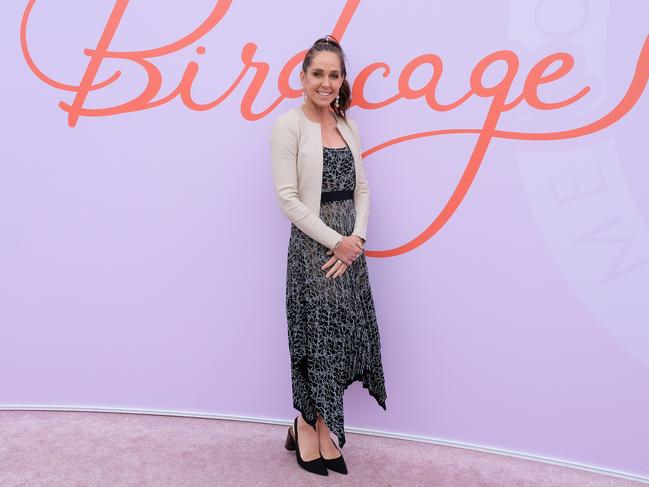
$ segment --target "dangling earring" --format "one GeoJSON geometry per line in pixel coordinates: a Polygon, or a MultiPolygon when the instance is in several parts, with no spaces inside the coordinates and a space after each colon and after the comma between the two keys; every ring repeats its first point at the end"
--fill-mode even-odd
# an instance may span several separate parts
{"type": "Polygon", "coordinates": [[[303,101],[306,102],[307,97],[306,90],[303,89],[303,101]]]}
{"type": "Polygon", "coordinates": [[[339,94],[336,98],[335,104],[336,108],[339,108],[339,94]]]}

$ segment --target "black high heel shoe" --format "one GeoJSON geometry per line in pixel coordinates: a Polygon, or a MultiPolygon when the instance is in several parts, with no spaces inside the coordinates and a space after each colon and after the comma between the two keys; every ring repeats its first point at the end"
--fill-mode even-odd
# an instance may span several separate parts
{"type": "Polygon", "coordinates": [[[301,467],[310,472],[321,475],[328,475],[328,470],[324,463],[322,456],[310,461],[304,461],[300,456],[298,440],[297,416],[294,421],[293,431],[295,435],[295,438],[291,433],[291,427],[289,427],[287,437],[285,443],[285,448],[288,450],[295,450],[297,462],[301,467]]]}
{"type": "MultiPolygon", "coordinates": [[[[333,459],[327,459],[323,457],[323,461],[326,468],[337,472],[346,475],[348,472],[344,459],[341,452],[340,456],[333,459]]],[[[335,448],[340,452],[340,451],[331,438],[332,443],[333,443],[335,448]]]]}

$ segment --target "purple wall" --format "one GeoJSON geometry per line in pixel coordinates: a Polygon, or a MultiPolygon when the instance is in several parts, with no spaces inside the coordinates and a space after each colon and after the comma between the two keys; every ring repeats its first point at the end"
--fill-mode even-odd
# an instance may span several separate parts
{"type": "MultiPolygon", "coordinates": [[[[346,425],[449,440],[540,455],[649,477],[649,303],[645,296],[649,287],[648,98],[640,82],[638,95],[618,121],[587,134],[546,141],[497,135],[490,142],[474,180],[458,208],[433,236],[410,250],[379,256],[416,238],[435,220],[457,185],[478,141],[477,131],[418,138],[370,152],[384,142],[418,132],[483,127],[492,99],[473,96],[452,111],[434,111],[423,98],[401,99],[379,109],[354,107],[349,114],[359,123],[372,199],[367,245],[371,279],[382,337],[388,412],[379,409],[358,382],[345,395],[346,425]]],[[[254,120],[240,108],[256,71],[250,69],[226,99],[210,110],[192,110],[177,97],[150,109],[80,119],[72,129],[58,102],[72,104],[76,94],[45,83],[30,69],[19,44],[25,1],[0,3],[3,108],[0,170],[0,404],[164,410],[293,419],[284,300],[286,257],[290,223],[277,208],[270,169],[269,140],[272,119],[301,101],[287,98],[266,115],[254,120]]],[[[157,100],[174,91],[191,60],[200,65],[190,95],[203,104],[223,95],[242,70],[242,48],[255,43],[254,61],[268,63],[269,73],[251,107],[261,113],[281,96],[276,82],[287,61],[321,35],[331,33],[346,4],[352,15],[343,37],[351,79],[371,63],[386,62],[392,70],[385,78],[377,71],[365,84],[364,98],[375,103],[397,94],[399,75],[409,62],[425,52],[440,55],[445,67],[435,95],[442,104],[458,100],[469,88],[469,76],[480,59],[498,50],[512,50],[521,62],[507,101],[516,99],[532,66],[549,53],[566,52],[574,57],[574,67],[562,78],[538,88],[539,97],[546,102],[565,100],[587,86],[591,90],[576,102],[555,110],[539,110],[524,102],[501,115],[496,127],[503,132],[550,133],[584,126],[609,114],[629,89],[648,30],[649,2],[568,1],[354,2],[327,2],[327,9],[305,9],[302,2],[291,0],[279,7],[273,2],[234,1],[217,25],[182,50],[149,59],[162,74],[157,100]]],[[[89,63],[83,48],[95,48],[115,2],[37,0],[26,25],[27,46],[38,69],[59,82],[78,86],[89,63]]],[[[206,19],[216,2],[167,3],[148,0],[128,5],[109,48],[116,51],[140,51],[177,41],[206,19]]],[[[148,77],[132,60],[108,59],[100,65],[96,83],[121,70],[119,80],[88,95],[84,107],[108,107],[128,101],[143,91],[148,77]]],[[[425,86],[433,70],[424,65],[411,76],[411,89],[425,86]]],[[[504,75],[503,64],[486,72],[493,85],[504,75]]],[[[649,64],[646,57],[638,72],[646,80],[649,64]]],[[[297,68],[290,75],[291,87],[299,87],[297,68]]]]}

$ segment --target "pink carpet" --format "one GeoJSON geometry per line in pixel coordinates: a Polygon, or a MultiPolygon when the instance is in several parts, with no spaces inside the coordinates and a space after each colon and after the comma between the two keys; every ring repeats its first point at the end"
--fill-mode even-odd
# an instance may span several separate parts
{"type": "Polygon", "coordinates": [[[166,487],[267,485],[271,486],[338,485],[359,486],[528,487],[605,487],[640,487],[645,483],[544,463],[458,448],[350,433],[343,451],[350,473],[346,476],[331,472],[325,477],[310,474],[296,465],[295,452],[284,449],[284,442],[288,426],[235,421],[136,414],[40,411],[0,411],[0,487],[147,486],[166,487]]]}

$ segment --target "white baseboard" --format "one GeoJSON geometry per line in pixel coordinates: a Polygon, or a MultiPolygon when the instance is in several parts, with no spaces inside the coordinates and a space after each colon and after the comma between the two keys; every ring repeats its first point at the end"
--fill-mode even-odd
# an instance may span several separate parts
{"type": "MultiPolygon", "coordinates": [[[[345,432],[423,442],[433,444],[466,449],[519,458],[577,469],[645,483],[649,484],[649,478],[635,474],[605,468],[526,453],[454,441],[415,435],[365,429],[361,428],[345,427],[345,432]]],[[[28,405],[0,405],[0,410],[24,410],[115,413],[139,414],[199,418],[263,423],[268,424],[282,424],[288,426],[292,425],[292,418],[288,420],[272,418],[264,418],[247,416],[194,412],[155,410],[132,409],[78,406],[28,405]]]]}

